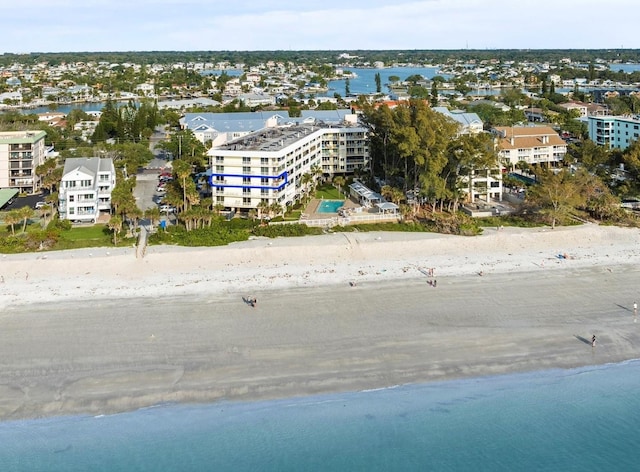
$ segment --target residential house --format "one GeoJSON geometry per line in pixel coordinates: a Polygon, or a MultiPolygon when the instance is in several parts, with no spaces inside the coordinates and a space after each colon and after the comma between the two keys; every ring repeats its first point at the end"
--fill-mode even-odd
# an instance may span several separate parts
{"type": "Polygon", "coordinates": [[[475,113],[469,113],[458,110],[450,110],[445,107],[434,107],[433,110],[446,116],[459,124],[459,134],[474,134],[483,132],[483,123],[479,116],[475,113]]]}
{"type": "Polygon", "coordinates": [[[580,102],[573,101],[571,102],[558,104],[558,106],[568,111],[577,110],[580,118],[586,118],[588,115],[588,104],[580,102]]]}
{"type": "Polygon", "coordinates": [[[518,162],[523,161],[530,165],[542,165],[556,167],[563,159],[567,151],[567,145],[553,128],[546,126],[527,126],[523,127],[496,127],[492,130],[495,136],[496,147],[500,161],[508,169],[514,168],[518,162]]]}
{"type": "Polygon", "coordinates": [[[246,106],[250,107],[267,106],[271,106],[275,105],[275,97],[266,94],[252,93],[243,93],[238,96],[238,99],[243,102],[246,106]]]}
{"type": "Polygon", "coordinates": [[[47,150],[45,146],[46,133],[42,131],[10,131],[8,132],[0,132],[0,188],[7,188],[16,189],[21,193],[35,194],[40,188],[41,183],[35,172],[36,168],[47,160],[47,150]]]}
{"type": "Polygon", "coordinates": [[[88,158],[67,158],[65,163],[59,191],[59,217],[66,220],[96,223],[101,211],[110,212],[111,208],[111,193],[116,183],[116,176],[115,169],[112,159],[108,158],[92,157],[88,158]]]}
{"type": "MultiPolygon", "coordinates": [[[[488,202],[492,200],[502,201],[502,167],[498,161],[494,166],[484,169],[474,169],[470,171],[468,175],[461,176],[460,181],[461,185],[461,189],[466,195],[466,200],[473,202],[480,200],[488,202]]],[[[459,124],[459,135],[464,134],[475,134],[483,132],[483,122],[476,113],[467,113],[459,111],[451,111],[444,107],[433,107],[434,111],[441,113],[455,121],[459,124]]]]}

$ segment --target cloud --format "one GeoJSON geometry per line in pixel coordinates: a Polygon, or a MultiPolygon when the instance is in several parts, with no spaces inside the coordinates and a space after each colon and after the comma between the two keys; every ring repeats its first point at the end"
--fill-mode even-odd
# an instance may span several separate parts
{"type": "MultiPolygon", "coordinates": [[[[602,1],[579,0],[438,0],[393,2],[380,0],[329,0],[311,3],[290,0],[215,2],[188,0],[88,0],[81,2],[70,0],[25,0],[21,2],[1,2],[0,16],[12,19],[3,25],[3,47],[9,52],[26,51],[182,50],[361,49],[427,49],[498,48],[577,48],[639,47],[640,38],[627,32],[636,30],[634,15],[601,15],[602,1]]],[[[638,0],[608,0],[607,11],[635,11],[638,0]]]]}

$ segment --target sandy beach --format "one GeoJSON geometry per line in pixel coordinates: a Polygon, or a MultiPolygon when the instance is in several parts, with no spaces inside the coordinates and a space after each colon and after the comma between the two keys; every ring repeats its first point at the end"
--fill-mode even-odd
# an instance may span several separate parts
{"type": "Polygon", "coordinates": [[[640,323],[635,322],[632,306],[639,294],[640,230],[586,225],[577,227],[549,229],[490,228],[477,238],[418,233],[338,233],[302,238],[260,239],[214,248],[149,247],[144,258],[137,259],[133,248],[95,248],[72,251],[0,256],[0,420],[70,414],[107,414],[168,402],[200,402],[290,397],[326,392],[383,388],[399,384],[616,362],[640,357],[640,323]],[[251,296],[258,299],[256,308],[242,300],[251,296]],[[589,341],[594,333],[599,341],[594,349],[589,341]]]}

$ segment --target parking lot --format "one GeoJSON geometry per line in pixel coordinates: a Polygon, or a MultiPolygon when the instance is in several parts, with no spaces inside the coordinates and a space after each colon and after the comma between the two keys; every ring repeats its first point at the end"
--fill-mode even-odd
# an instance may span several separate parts
{"type": "Polygon", "coordinates": [[[22,197],[16,197],[13,201],[2,208],[2,211],[8,211],[21,208],[27,206],[34,208],[37,202],[44,201],[45,197],[45,194],[37,194],[35,195],[30,195],[22,197]]]}

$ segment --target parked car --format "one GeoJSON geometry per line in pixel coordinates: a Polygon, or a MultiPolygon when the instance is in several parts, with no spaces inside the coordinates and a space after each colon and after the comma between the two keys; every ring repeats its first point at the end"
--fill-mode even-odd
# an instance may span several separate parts
{"type": "Polygon", "coordinates": [[[164,213],[171,213],[175,212],[176,208],[170,205],[168,205],[164,204],[160,206],[160,211],[164,213]]]}
{"type": "Polygon", "coordinates": [[[48,205],[47,202],[41,201],[37,202],[36,202],[34,207],[36,210],[42,208],[44,206],[48,205]]]}
{"type": "Polygon", "coordinates": [[[159,193],[164,193],[166,192],[166,188],[164,186],[160,185],[158,187],[157,185],[156,192],[159,193]]]}

